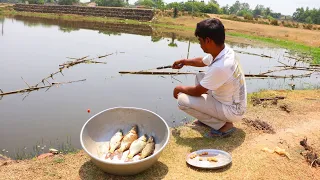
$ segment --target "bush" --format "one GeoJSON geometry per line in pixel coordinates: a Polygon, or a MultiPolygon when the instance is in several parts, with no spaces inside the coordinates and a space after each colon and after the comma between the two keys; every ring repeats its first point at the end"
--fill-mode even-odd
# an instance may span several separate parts
{"type": "Polygon", "coordinates": [[[250,14],[245,14],[244,17],[244,19],[251,20],[253,20],[253,16],[250,14]]]}
{"type": "Polygon", "coordinates": [[[289,23],[285,23],[284,26],[286,27],[293,28],[293,25],[289,23]]]}
{"type": "Polygon", "coordinates": [[[306,29],[312,30],[313,26],[312,24],[303,24],[303,28],[306,29]]]}
{"type": "Polygon", "coordinates": [[[320,27],[318,27],[318,30],[320,30],[320,27]]]}
{"type": "Polygon", "coordinates": [[[274,19],[275,20],[271,20],[271,24],[276,26],[280,25],[278,23],[278,20],[274,19]]]}
{"type": "Polygon", "coordinates": [[[297,24],[296,22],[296,25],[293,21],[292,26],[295,28],[299,28],[300,27],[298,22],[297,24]]]}
{"type": "Polygon", "coordinates": [[[257,21],[259,20],[258,17],[253,18],[257,21]]]}

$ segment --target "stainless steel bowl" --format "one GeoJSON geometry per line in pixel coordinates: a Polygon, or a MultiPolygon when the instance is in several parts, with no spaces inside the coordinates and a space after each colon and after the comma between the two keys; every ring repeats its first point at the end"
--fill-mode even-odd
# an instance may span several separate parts
{"type": "Polygon", "coordinates": [[[169,141],[170,133],[168,125],[160,116],[155,113],[145,109],[129,107],[117,107],[115,108],[107,109],[93,116],[83,125],[80,135],[80,140],[82,147],[91,158],[92,162],[95,164],[105,172],[117,175],[133,175],[141,172],[152,166],[158,159],[169,141]],[[104,142],[109,141],[119,128],[123,130],[125,135],[131,128],[134,124],[138,125],[138,130],[139,136],[145,134],[154,136],[155,142],[156,144],[154,154],[142,160],[131,162],[113,162],[102,159],[98,157],[97,144],[104,142]]]}

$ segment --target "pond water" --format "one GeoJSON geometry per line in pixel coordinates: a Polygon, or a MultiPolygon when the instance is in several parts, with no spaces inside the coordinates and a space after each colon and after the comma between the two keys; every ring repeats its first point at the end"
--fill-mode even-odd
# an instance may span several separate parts
{"type": "MultiPolygon", "coordinates": [[[[137,71],[151,69],[161,66],[170,65],[176,60],[188,57],[196,57],[204,55],[198,43],[190,43],[190,51],[188,55],[188,41],[179,40],[175,39],[175,33],[170,37],[159,38],[155,36],[152,28],[148,26],[110,24],[101,25],[93,23],[76,23],[59,21],[19,18],[0,18],[1,33],[0,38],[0,89],[5,92],[26,88],[25,80],[29,85],[35,85],[51,73],[58,71],[59,65],[69,61],[68,57],[74,57],[78,58],[86,56],[95,57],[112,53],[109,57],[98,59],[108,64],[80,64],[63,71],[63,75],[58,73],[49,82],[65,82],[86,79],[86,81],[63,85],[42,90],[32,92],[25,98],[26,94],[16,94],[3,96],[0,102],[0,153],[14,157],[22,151],[31,152],[35,145],[39,150],[47,151],[49,147],[59,148],[66,142],[76,148],[81,148],[79,140],[80,131],[84,123],[93,115],[108,108],[119,106],[128,106],[148,109],[155,112],[164,118],[170,126],[175,126],[192,119],[177,108],[176,101],[172,96],[172,91],[176,85],[192,85],[194,81],[194,75],[167,76],[155,75],[120,75],[118,71],[137,71]],[[91,109],[91,113],[87,113],[87,109],[91,109]]],[[[278,48],[262,47],[228,42],[227,44],[236,50],[271,56],[274,58],[265,58],[246,54],[236,53],[246,74],[256,74],[267,71],[281,65],[278,61],[288,64],[292,64],[296,62],[285,57],[287,50],[278,48]]],[[[293,79],[246,79],[248,92],[254,92],[263,89],[291,89],[288,84],[295,83],[296,89],[310,88],[320,85],[318,75],[314,75],[309,78],[293,79]]],[[[187,67],[179,71],[183,72],[187,71],[204,70],[187,67]]],[[[286,75],[306,73],[287,71],[286,75]]],[[[306,64],[296,63],[301,66],[306,64]]],[[[278,73],[279,76],[285,73],[278,73]]]]}

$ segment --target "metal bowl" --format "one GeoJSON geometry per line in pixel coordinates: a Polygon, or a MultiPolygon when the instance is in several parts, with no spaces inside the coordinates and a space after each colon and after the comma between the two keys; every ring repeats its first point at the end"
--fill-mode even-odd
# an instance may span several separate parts
{"type": "Polygon", "coordinates": [[[115,108],[107,109],[91,117],[83,126],[80,135],[80,140],[82,147],[91,158],[92,162],[105,172],[116,175],[132,175],[137,174],[151,167],[158,159],[169,141],[170,131],[168,126],[164,119],[155,113],[145,109],[128,107],[117,107],[115,108]],[[137,125],[139,137],[144,134],[151,135],[153,136],[156,144],[154,153],[150,156],[142,160],[131,162],[113,162],[99,158],[97,148],[97,144],[109,141],[119,128],[122,129],[124,134],[126,134],[130,130],[133,125],[137,125]]]}

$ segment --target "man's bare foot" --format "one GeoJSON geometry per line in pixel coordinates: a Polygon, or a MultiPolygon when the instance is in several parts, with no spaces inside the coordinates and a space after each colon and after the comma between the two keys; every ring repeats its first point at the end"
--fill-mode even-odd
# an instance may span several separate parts
{"type": "Polygon", "coordinates": [[[227,122],[223,127],[218,130],[223,133],[226,132],[234,127],[233,123],[227,122]]]}

